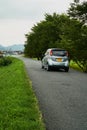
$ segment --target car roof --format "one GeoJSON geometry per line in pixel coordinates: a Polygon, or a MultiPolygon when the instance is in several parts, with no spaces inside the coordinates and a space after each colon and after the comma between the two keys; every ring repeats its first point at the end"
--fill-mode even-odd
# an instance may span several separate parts
{"type": "Polygon", "coordinates": [[[57,50],[60,51],[58,50],[65,51],[65,49],[57,48],[50,48],[47,50],[52,50],[55,51],[57,50]]]}

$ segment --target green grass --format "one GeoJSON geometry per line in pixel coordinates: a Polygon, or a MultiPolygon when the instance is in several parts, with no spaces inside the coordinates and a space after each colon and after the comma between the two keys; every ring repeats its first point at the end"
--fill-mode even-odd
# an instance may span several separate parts
{"type": "Polygon", "coordinates": [[[27,78],[26,72],[24,68],[23,62],[17,59],[13,58],[13,62],[9,66],[1,67],[0,68],[0,130],[45,130],[45,127],[42,118],[41,112],[39,111],[38,102],[32,89],[32,84],[28,77],[27,78]]]}
{"type": "Polygon", "coordinates": [[[79,64],[77,64],[73,61],[71,59],[70,63],[70,67],[76,70],[81,71],[83,70],[77,65],[79,64]]]}

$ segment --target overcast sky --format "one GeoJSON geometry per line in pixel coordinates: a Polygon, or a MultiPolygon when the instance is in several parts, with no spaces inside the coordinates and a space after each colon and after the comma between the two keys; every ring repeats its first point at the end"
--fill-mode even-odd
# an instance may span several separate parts
{"type": "MultiPolygon", "coordinates": [[[[74,1],[72,0],[0,0],[0,45],[6,46],[14,44],[24,44],[25,40],[25,34],[29,32],[35,23],[39,22],[44,19],[44,14],[47,13],[53,14],[55,12],[59,14],[64,13],[68,10],[70,3],[74,1]]],[[[79,0],[82,1],[84,0],[79,0]]]]}

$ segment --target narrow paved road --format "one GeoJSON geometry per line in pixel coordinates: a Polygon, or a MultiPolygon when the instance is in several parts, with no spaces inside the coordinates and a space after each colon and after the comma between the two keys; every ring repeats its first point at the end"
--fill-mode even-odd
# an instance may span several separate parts
{"type": "Polygon", "coordinates": [[[40,61],[36,61],[26,58],[21,58],[24,62],[28,73],[30,78],[31,79],[33,84],[33,88],[35,92],[40,104],[40,108],[43,114],[43,115],[46,125],[47,130],[87,130],[87,74],[75,71],[75,70],[70,69],[69,73],[64,72],[60,71],[55,71],[47,72],[46,70],[42,70],[40,61]]]}

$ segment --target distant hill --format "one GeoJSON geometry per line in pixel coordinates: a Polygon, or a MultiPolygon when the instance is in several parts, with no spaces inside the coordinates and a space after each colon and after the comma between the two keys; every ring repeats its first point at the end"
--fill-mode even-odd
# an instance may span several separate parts
{"type": "Polygon", "coordinates": [[[0,47],[0,51],[4,51],[5,50],[5,46],[4,48],[1,44],[0,47]]]}
{"type": "Polygon", "coordinates": [[[14,45],[13,45],[5,47],[1,45],[0,46],[0,50],[1,50],[4,51],[2,50],[11,51],[24,51],[24,45],[22,44],[16,44],[14,45]]]}

